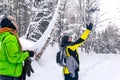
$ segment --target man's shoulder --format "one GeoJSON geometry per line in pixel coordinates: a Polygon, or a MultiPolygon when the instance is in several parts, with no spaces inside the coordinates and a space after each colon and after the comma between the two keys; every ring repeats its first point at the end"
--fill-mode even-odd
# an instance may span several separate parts
{"type": "Polygon", "coordinates": [[[5,39],[3,40],[7,41],[10,40],[8,41],[12,41],[16,40],[16,36],[13,35],[9,32],[5,32],[5,39]]]}

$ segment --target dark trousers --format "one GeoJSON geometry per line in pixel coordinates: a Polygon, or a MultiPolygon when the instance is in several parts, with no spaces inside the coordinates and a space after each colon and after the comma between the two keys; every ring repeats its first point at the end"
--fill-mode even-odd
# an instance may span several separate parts
{"type": "Polygon", "coordinates": [[[7,76],[0,75],[0,80],[20,80],[20,78],[19,77],[15,77],[7,76]]]}
{"type": "Polygon", "coordinates": [[[78,80],[78,71],[75,71],[75,77],[73,79],[70,74],[64,74],[64,80],[78,80]]]}

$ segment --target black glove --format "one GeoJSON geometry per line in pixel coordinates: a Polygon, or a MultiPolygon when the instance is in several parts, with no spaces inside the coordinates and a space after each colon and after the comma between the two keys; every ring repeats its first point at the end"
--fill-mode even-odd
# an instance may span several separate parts
{"type": "Polygon", "coordinates": [[[91,22],[88,26],[88,24],[86,25],[87,27],[86,28],[90,30],[92,30],[93,24],[91,22]]]}
{"type": "Polygon", "coordinates": [[[27,51],[29,52],[29,56],[32,57],[34,56],[34,51],[27,51]]]}
{"type": "Polygon", "coordinates": [[[29,58],[25,60],[25,62],[24,66],[26,74],[30,77],[31,76],[31,72],[34,73],[34,71],[31,65],[31,60],[32,62],[31,58],[29,58]]]}

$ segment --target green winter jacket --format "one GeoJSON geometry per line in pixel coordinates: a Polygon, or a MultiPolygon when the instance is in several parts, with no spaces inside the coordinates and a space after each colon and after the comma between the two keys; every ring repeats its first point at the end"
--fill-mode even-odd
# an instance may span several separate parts
{"type": "Polygon", "coordinates": [[[10,33],[11,32],[6,32],[2,31],[4,32],[0,33],[0,75],[5,75],[9,76],[18,77],[22,74],[22,64],[24,63],[22,63],[25,59],[29,57],[29,56],[28,52],[23,52],[20,50],[21,48],[20,44],[16,36],[10,33]]]}

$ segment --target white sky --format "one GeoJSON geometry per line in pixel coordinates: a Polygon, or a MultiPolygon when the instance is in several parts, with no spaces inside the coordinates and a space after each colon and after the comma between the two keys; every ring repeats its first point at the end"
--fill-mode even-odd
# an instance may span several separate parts
{"type": "MultiPolygon", "coordinates": [[[[120,0],[100,0],[100,10],[102,15],[103,13],[108,12],[103,16],[104,20],[106,18],[112,18],[114,19],[110,20],[110,22],[114,22],[118,27],[120,24],[118,23],[120,20],[120,19],[117,18],[120,18],[120,0]],[[119,12],[119,13],[118,14],[118,12],[119,12]],[[118,19],[118,20],[117,21],[117,19],[118,19]]],[[[106,24],[107,25],[108,24],[108,20],[106,24]]]]}

